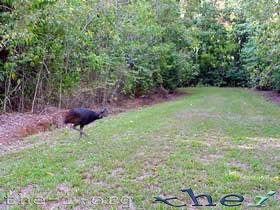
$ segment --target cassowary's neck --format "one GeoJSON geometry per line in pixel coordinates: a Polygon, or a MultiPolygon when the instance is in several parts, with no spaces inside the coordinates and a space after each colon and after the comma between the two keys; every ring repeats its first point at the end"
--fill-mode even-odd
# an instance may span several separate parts
{"type": "Polygon", "coordinates": [[[103,113],[102,112],[98,113],[97,119],[98,118],[99,119],[103,118],[103,113]]]}

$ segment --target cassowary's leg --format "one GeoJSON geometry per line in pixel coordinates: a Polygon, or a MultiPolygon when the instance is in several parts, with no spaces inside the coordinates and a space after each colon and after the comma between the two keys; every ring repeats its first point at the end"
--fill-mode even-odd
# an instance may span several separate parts
{"type": "Polygon", "coordinates": [[[75,125],[72,127],[74,130],[81,131],[75,127],[78,125],[75,125]]]}
{"type": "Polygon", "coordinates": [[[83,131],[83,126],[80,126],[80,129],[78,129],[75,127],[79,125],[75,125],[72,127],[75,131],[76,130],[80,132],[80,139],[82,136],[83,133],[86,137],[86,135],[83,131]]]}
{"type": "Polygon", "coordinates": [[[80,126],[80,137],[81,139],[82,135],[88,136],[83,132],[83,127],[85,126],[80,126]]]}
{"type": "Polygon", "coordinates": [[[80,139],[82,137],[83,131],[83,126],[80,126],[80,139]]]}

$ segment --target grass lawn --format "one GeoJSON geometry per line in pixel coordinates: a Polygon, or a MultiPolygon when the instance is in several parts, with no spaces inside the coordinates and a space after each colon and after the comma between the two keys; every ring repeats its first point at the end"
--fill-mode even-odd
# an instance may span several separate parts
{"type": "MultiPolygon", "coordinates": [[[[190,93],[181,99],[152,106],[105,118],[86,127],[85,132],[90,136],[80,139],[77,131],[65,129],[29,137],[24,141],[34,143],[34,147],[24,149],[20,151],[0,157],[0,203],[4,202],[6,196],[15,197],[13,201],[16,205],[10,205],[10,209],[49,209],[57,207],[57,209],[113,209],[126,207],[130,196],[130,209],[173,209],[164,204],[154,202],[154,196],[168,197],[177,196],[179,200],[169,201],[175,204],[188,204],[184,209],[194,209],[191,205],[191,200],[187,193],[179,190],[191,187],[195,194],[206,193],[211,195],[217,207],[204,207],[200,209],[247,209],[247,205],[256,201],[255,196],[265,195],[270,191],[277,191],[275,195],[269,198],[261,209],[280,209],[280,106],[266,101],[259,95],[243,89],[219,88],[189,88],[180,90],[190,93]],[[245,199],[240,207],[224,207],[219,201],[222,196],[232,193],[243,195],[245,199]],[[21,193],[21,204],[16,200],[21,193]]],[[[7,206],[0,204],[0,209],[7,206]]]]}

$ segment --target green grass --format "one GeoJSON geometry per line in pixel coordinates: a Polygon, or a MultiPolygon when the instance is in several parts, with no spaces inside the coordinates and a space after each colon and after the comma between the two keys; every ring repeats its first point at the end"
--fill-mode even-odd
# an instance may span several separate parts
{"type": "Polygon", "coordinates": [[[195,193],[209,193],[218,206],[211,209],[246,209],[247,204],[256,201],[255,196],[264,195],[270,191],[278,191],[275,195],[267,201],[262,209],[279,209],[280,179],[280,107],[264,100],[261,96],[243,89],[219,88],[191,88],[181,90],[190,93],[181,99],[127,112],[114,116],[108,117],[86,127],[85,131],[89,136],[79,140],[78,132],[67,129],[53,131],[47,134],[29,137],[25,141],[34,143],[34,147],[0,157],[0,204],[6,194],[22,193],[30,202],[11,206],[15,209],[49,209],[69,201],[68,208],[89,209],[113,209],[127,204],[126,196],[131,198],[131,209],[170,209],[166,205],[153,202],[155,196],[177,196],[179,200],[174,203],[187,203],[186,209],[191,209],[191,200],[187,194],[180,192],[181,189],[191,187],[195,193]],[[241,207],[234,208],[224,207],[219,203],[219,198],[230,193],[242,194],[245,198],[241,207]],[[90,203],[98,202],[97,196],[101,197],[108,202],[109,197],[117,196],[110,205],[104,203],[96,206],[90,203]],[[46,205],[30,203],[40,196],[48,200],[46,205]]]}

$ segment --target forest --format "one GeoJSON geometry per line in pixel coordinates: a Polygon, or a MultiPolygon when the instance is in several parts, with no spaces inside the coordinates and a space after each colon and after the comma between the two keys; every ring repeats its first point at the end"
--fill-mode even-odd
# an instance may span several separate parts
{"type": "Polygon", "coordinates": [[[90,103],[105,104],[120,100],[125,97],[133,98],[147,95],[160,89],[171,92],[180,87],[198,86],[243,87],[280,91],[280,21],[279,17],[280,5],[278,0],[156,0],[149,1],[139,0],[29,0],[1,0],[0,9],[0,100],[1,112],[14,111],[29,111],[39,110],[48,105],[66,108],[71,108],[73,103],[80,106],[86,106],[90,103]]]}

